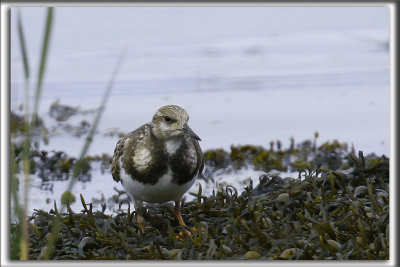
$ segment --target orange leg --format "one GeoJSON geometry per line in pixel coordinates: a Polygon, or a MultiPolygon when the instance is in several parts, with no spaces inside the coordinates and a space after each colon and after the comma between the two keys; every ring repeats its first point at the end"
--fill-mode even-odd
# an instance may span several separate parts
{"type": "Polygon", "coordinates": [[[143,234],[145,230],[145,222],[144,218],[141,213],[140,211],[141,207],[142,206],[138,203],[135,203],[135,208],[137,221],[138,225],[142,232],[143,234]]]}
{"type": "MultiPolygon", "coordinates": [[[[183,220],[181,216],[180,203],[180,201],[175,201],[175,206],[174,213],[179,222],[180,225],[186,227],[186,225],[183,220]]],[[[185,231],[188,236],[192,236],[191,232],[190,232],[187,230],[185,230],[185,231]]],[[[178,236],[182,236],[183,235],[181,231],[178,235],[178,236]]]]}
{"type": "Polygon", "coordinates": [[[145,222],[143,216],[141,214],[137,213],[137,222],[143,234],[145,231],[145,222]]]}
{"type": "Polygon", "coordinates": [[[180,201],[175,201],[175,205],[174,214],[178,220],[180,225],[182,226],[186,226],[186,225],[183,220],[181,216],[180,203],[180,201]]]}

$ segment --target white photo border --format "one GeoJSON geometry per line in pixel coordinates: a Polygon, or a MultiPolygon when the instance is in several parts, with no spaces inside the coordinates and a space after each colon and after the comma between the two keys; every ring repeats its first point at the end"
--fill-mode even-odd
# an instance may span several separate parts
{"type": "Polygon", "coordinates": [[[365,266],[398,266],[398,256],[396,252],[398,242],[396,226],[398,222],[396,205],[397,201],[396,191],[398,184],[396,180],[397,176],[396,159],[397,159],[396,142],[397,127],[395,118],[397,114],[396,110],[397,88],[396,72],[397,66],[397,37],[396,33],[397,7],[396,1],[331,1],[327,2],[321,1],[308,1],[304,2],[294,1],[253,1],[249,2],[243,1],[202,1],[196,2],[174,1],[161,1],[129,2],[125,1],[117,2],[94,1],[90,2],[78,1],[64,1],[60,2],[46,1],[42,2],[28,1],[1,1],[1,8],[1,112],[1,157],[1,235],[1,266],[68,266],[72,264],[79,266],[125,266],[159,266],[241,266],[245,264],[251,266],[365,266]],[[255,6],[265,7],[270,6],[310,7],[314,6],[331,7],[343,6],[364,7],[368,6],[377,7],[388,7],[390,11],[390,190],[390,259],[386,261],[267,261],[187,261],[180,262],[176,261],[74,261],[14,261],[9,260],[10,214],[10,186],[8,178],[10,174],[9,162],[10,148],[9,118],[10,112],[10,27],[11,20],[10,13],[11,7],[27,7],[25,6],[46,7],[78,7],[82,6],[89,7],[113,7],[117,6],[136,7],[150,7],[163,6],[167,7],[188,6],[192,7],[203,6],[211,7],[215,6],[228,7],[234,6],[238,7],[255,6]]]}

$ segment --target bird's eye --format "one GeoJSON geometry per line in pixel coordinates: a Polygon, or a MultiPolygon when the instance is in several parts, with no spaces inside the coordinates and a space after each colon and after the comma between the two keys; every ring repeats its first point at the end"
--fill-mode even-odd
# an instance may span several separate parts
{"type": "Polygon", "coordinates": [[[171,117],[166,115],[163,117],[166,122],[170,122],[171,121],[171,117]]]}

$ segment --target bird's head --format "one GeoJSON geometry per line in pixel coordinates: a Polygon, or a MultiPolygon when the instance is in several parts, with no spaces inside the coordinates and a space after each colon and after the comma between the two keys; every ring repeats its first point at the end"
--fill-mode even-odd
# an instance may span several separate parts
{"type": "Polygon", "coordinates": [[[197,135],[188,125],[189,116],[185,109],[175,105],[168,105],[160,108],[154,115],[152,120],[153,132],[156,137],[160,139],[166,139],[175,138],[180,136],[187,135],[197,140],[202,141],[197,135]]]}

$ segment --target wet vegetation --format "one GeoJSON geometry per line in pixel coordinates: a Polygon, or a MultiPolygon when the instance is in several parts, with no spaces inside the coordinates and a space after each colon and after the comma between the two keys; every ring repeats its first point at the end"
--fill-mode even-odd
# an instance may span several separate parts
{"type": "MultiPolygon", "coordinates": [[[[317,139],[319,134],[316,132],[313,140],[307,140],[301,143],[296,146],[293,137],[290,141],[291,143],[289,148],[283,149],[280,139],[275,142],[270,142],[270,148],[267,149],[261,146],[246,145],[242,146],[231,146],[231,151],[227,152],[222,149],[209,150],[205,152],[205,160],[213,169],[228,168],[239,169],[245,167],[250,167],[259,170],[267,171],[276,170],[284,172],[290,172],[299,171],[307,169],[314,169],[321,165],[327,170],[336,170],[340,168],[347,168],[348,166],[344,165],[348,151],[348,147],[346,143],[341,143],[335,139],[333,142],[327,142],[317,147],[317,139]]],[[[355,153],[353,147],[351,154],[355,153]]],[[[370,156],[375,157],[375,155],[370,156]]]]}
{"type": "MultiPolygon", "coordinates": [[[[317,146],[317,132],[313,140],[308,140],[296,145],[293,138],[289,147],[284,149],[278,140],[267,148],[256,146],[232,146],[230,152],[220,149],[205,151],[207,173],[211,178],[215,171],[249,168],[264,170],[267,174],[259,177],[259,181],[244,188],[235,188],[229,185],[215,191],[210,195],[203,195],[201,185],[197,194],[193,194],[194,200],[182,203],[182,215],[192,235],[188,235],[173,216],[173,206],[169,204],[148,206],[145,215],[147,226],[144,234],[139,231],[133,208],[128,202],[118,199],[125,192],[119,192],[113,197],[119,208],[113,213],[107,213],[105,201],[102,205],[102,211],[94,210],[92,203],[86,203],[83,192],[80,197],[67,192],[61,197],[68,209],[61,214],[56,205],[49,211],[37,210],[28,218],[30,241],[29,259],[36,259],[211,259],[256,259],[260,260],[281,259],[361,259],[384,260],[389,258],[389,159],[384,156],[379,157],[373,154],[364,156],[362,152],[347,151],[348,146],[337,141],[329,142],[317,146]],[[61,228],[56,237],[54,247],[47,246],[50,233],[57,218],[61,218],[61,228]],[[81,212],[72,211],[69,205],[75,201],[82,201],[81,212]],[[285,171],[298,172],[298,178],[283,177],[285,171]]],[[[76,162],[64,153],[36,152],[31,157],[39,177],[68,179],[76,162]],[[47,172],[41,171],[48,168],[47,172]]],[[[104,171],[109,172],[110,155],[87,156],[81,177],[89,177],[92,162],[101,162],[104,171]]],[[[18,251],[17,245],[12,243],[12,251],[18,251]]]]}
{"type": "MultiPolygon", "coordinates": [[[[95,134],[100,117],[120,64],[115,69],[101,104],[96,111],[83,111],[78,107],[70,107],[56,102],[50,107],[49,116],[57,122],[59,127],[77,138],[87,134],[86,142],[79,158],[74,158],[61,151],[47,151],[39,148],[41,142],[47,144],[53,129],[48,129],[43,121],[37,114],[53,13],[53,9],[49,7],[34,106],[32,115],[26,109],[24,115],[12,111],[10,121],[11,138],[10,161],[11,175],[10,179],[14,218],[10,223],[10,259],[102,260],[182,259],[193,260],[228,260],[237,259],[260,260],[325,260],[329,259],[364,260],[389,260],[389,160],[386,156],[365,155],[336,140],[317,145],[318,132],[313,139],[296,144],[293,138],[288,148],[283,148],[281,141],[271,142],[269,148],[254,145],[232,146],[230,150],[216,149],[205,152],[206,165],[205,178],[212,183],[214,173],[249,168],[266,171],[256,183],[251,182],[244,188],[236,188],[231,185],[220,187],[209,194],[203,194],[201,184],[197,193],[192,193],[194,200],[181,203],[183,220],[188,224],[187,230],[179,225],[173,214],[173,206],[169,204],[147,206],[143,214],[146,220],[145,233],[141,233],[135,219],[135,212],[129,202],[119,197],[126,193],[119,191],[112,199],[118,206],[113,213],[106,213],[106,202],[100,199],[102,210],[93,210],[93,203],[86,202],[83,191],[80,196],[72,195],[71,188],[76,181],[90,181],[94,163],[100,163],[103,172],[110,172],[110,155],[86,155],[88,147],[95,134]],[[51,210],[35,210],[33,214],[26,214],[24,203],[28,198],[29,174],[34,174],[48,186],[58,180],[70,180],[69,186],[61,196],[61,207],[54,206],[51,210]],[[96,114],[93,123],[82,121],[77,125],[68,124],[69,118],[83,112],[96,114]],[[82,207],[81,211],[72,211],[70,204],[80,200],[82,207]],[[297,178],[284,177],[285,172],[299,173],[297,178]],[[25,195],[24,199],[19,200],[18,193],[22,188],[25,195]],[[24,183],[20,185],[17,176],[25,177],[24,183]]],[[[21,18],[18,14],[19,35],[27,85],[30,77],[21,18]]],[[[120,136],[124,134],[114,129],[104,136],[120,136]]],[[[51,190],[51,186],[41,189],[51,190]]]]}
{"type": "MultiPolygon", "coordinates": [[[[192,201],[182,201],[182,215],[189,228],[183,229],[173,217],[173,204],[149,205],[144,213],[147,224],[145,234],[141,233],[136,222],[134,209],[127,200],[125,191],[118,191],[111,200],[98,200],[101,204],[101,211],[93,209],[94,203],[87,203],[83,195],[75,196],[67,190],[61,197],[61,203],[67,207],[62,213],[56,205],[49,211],[37,210],[26,219],[29,229],[29,259],[56,259],[60,260],[77,259],[236,259],[266,260],[277,259],[360,259],[383,260],[389,259],[389,159],[384,156],[379,157],[374,154],[364,156],[361,151],[357,153],[345,143],[336,140],[318,145],[318,132],[313,138],[296,144],[293,137],[287,148],[283,148],[281,141],[271,142],[268,148],[252,145],[232,146],[230,150],[216,149],[205,151],[205,177],[211,184],[215,172],[226,172],[247,168],[265,171],[257,183],[250,180],[250,185],[244,188],[235,188],[230,185],[220,187],[209,194],[203,194],[201,184],[192,201]],[[49,245],[52,229],[59,219],[61,228],[54,238],[54,246],[49,245]],[[82,211],[73,211],[69,206],[76,201],[82,202],[82,211]],[[110,213],[106,213],[106,206],[114,203],[117,207],[110,213]],[[298,173],[298,178],[285,177],[285,172],[298,173]],[[187,229],[192,235],[186,234],[187,229]]],[[[50,190],[54,181],[71,179],[78,160],[62,151],[51,151],[39,150],[38,139],[30,149],[29,159],[31,167],[30,171],[43,181],[43,190],[50,190]]],[[[111,155],[84,156],[76,178],[80,182],[90,181],[94,164],[100,164],[103,173],[110,172],[111,155]]],[[[17,172],[21,172],[24,143],[18,142],[17,135],[24,135],[24,117],[12,112],[11,119],[12,146],[17,172]]],[[[18,236],[18,223],[11,223],[11,252],[14,259],[19,257],[18,236]]],[[[48,131],[42,119],[37,118],[38,132],[43,137],[48,137],[48,131]]],[[[112,129],[112,133],[104,135],[115,138],[124,134],[112,129]]],[[[54,104],[49,111],[54,113],[54,104]]],[[[67,119],[58,123],[68,123],[67,119]]],[[[64,108],[68,114],[71,109],[64,108]]]]}

